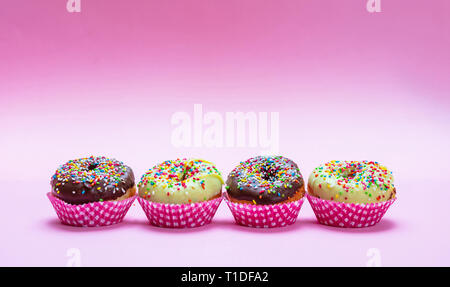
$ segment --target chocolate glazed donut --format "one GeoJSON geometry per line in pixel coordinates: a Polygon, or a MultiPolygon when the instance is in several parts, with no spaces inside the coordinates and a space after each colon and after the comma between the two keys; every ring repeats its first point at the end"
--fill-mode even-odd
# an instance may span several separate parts
{"type": "Polygon", "coordinates": [[[69,161],[60,167],[53,176],[51,180],[52,191],[52,195],[70,204],[82,204],[92,202],[116,200],[122,200],[133,196],[136,192],[134,175],[132,169],[121,162],[114,159],[109,159],[105,157],[88,157],[69,161]]]}
{"type": "Polygon", "coordinates": [[[230,173],[226,182],[226,187],[228,195],[231,201],[235,202],[252,204],[267,205],[287,202],[301,199],[305,193],[304,181],[297,164],[287,158],[279,156],[265,157],[267,156],[258,156],[241,163],[230,173]]]}

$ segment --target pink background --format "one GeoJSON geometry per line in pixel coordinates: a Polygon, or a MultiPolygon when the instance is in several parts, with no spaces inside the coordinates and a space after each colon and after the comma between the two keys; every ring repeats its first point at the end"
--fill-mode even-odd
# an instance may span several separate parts
{"type": "Polygon", "coordinates": [[[365,0],[331,1],[243,0],[204,0],[138,1],[82,0],[82,13],[67,13],[65,0],[42,1],[0,0],[0,182],[2,189],[0,266],[38,265],[65,266],[67,248],[79,248],[82,265],[171,266],[366,266],[368,248],[378,248],[383,266],[412,265],[450,265],[449,153],[450,135],[450,2],[446,0],[382,0],[382,13],[367,13],[365,0]],[[192,230],[169,230],[149,226],[137,201],[122,224],[101,229],[80,229],[61,225],[45,195],[49,190],[49,179],[59,165],[70,159],[93,154],[110,156],[124,161],[133,168],[138,179],[149,168],[161,161],[178,157],[202,157],[214,162],[225,176],[239,162],[259,153],[261,148],[176,148],[172,146],[170,117],[177,111],[192,113],[194,103],[202,104],[205,112],[280,112],[280,154],[296,160],[306,178],[316,165],[332,159],[377,160],[394,171],[399,198],[378,226],[357,230],[339,229],[317,225],[309,204],[305,202],[296,225],[276,230],[257,230],[236,226],[226,205],[222,203],[212,225],[192,230]]]}

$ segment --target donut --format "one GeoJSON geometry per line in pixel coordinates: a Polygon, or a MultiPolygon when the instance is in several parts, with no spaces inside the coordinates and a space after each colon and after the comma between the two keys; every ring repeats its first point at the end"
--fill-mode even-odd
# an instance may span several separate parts
{"type": "Polygon", "coordinates": [[[220,173],[212,163],[201,159],[177,159],[175,160],[167,160],[156,166],[151,169],[143,175],[138,185],[138,191],[140,197],[153,202],[176,204],[187,204],[207,201],[221,196],[223,181],[220,173]]]}
{"type": "Polygon", "coordinates": [[[232,170],[227,179],[226,186],[228,197],[232,202],[260,205],[267,205],[283,203],[301,199],[305,193],[304,180],[296,163],[289,159],[281,156],[257,156],[240,163],[237,167],[232,170]]]}
{"type": "Polygon", "coordinates": [[[116,160],[103,157],[92,157],[82,158],[68,161],[57,169],[51,179],[52,195],[67,203],[74,204],[83,204],[93,202],[120,200],[126,199],[135,195],[136,191],[134,174],[131,168],[116,160]]]}
{"type": "Polygon", "coordinates": [[[394,186],[394,181],[392,173],[385,166],[373,161],[331,161],[315,168],[308,178],[308,194],[315,197],[327,200],[348,203],[375,203],[390,200],[396,196],[396,190],[394,186]]]}

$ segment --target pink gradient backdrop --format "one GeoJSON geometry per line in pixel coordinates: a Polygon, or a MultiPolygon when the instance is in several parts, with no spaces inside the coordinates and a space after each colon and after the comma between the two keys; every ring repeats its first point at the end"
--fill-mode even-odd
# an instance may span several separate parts
{"type": "Polygon", "coordinates": [[[82,13],[67,13],[64,0],[32,1],[0,0],[0,182],[2,189],[0,266],[46,265],[65,266],[67,248],[80,248],[83,265],[170,266],[281,266],[366,265],[368,248],[379,248],[383,266],[410,265],[450,265],[450,215],[448,190],[450,129],[450,2],[445,0],[426,1],[382,0],[382,13],[368,13],[362,0],[334,1],[181,0],[161,1],[132,1],[82,0],[82,13]],[[308,202],[304,204],[297,224],[283,229],[260,231],[236,226],[226,205],[222,204],[212,224],[195,230],[167,230],[149,226],[139,204],[133,206],[123,224],[106,228],[85,230],[60,225],[45,195],[49,190],[49,180],[57,166],[69,159],[93,154],[111,156],[124,161],[134,169],[137,177],[158,162],[180,156],[198,156],[215,162],[225,176],[239,162],[259,153],[260,148],[174,148],[170,143],[172,113],[179,111],[192,112],[194,103],[201,103],[205,112],[276,111],[280,113],[280,153],[295,160],[306,178],[315,165],[333,159],[367,159],[379,161],[394,170],[399,198],[378,226],[361,230],[345,230],[318,226],[308,202]]]}

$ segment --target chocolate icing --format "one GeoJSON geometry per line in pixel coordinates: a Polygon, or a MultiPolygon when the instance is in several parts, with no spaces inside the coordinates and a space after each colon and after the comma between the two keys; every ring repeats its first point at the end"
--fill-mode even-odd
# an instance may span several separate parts
{"type": "Polygon", "coordinates": [[[261,205],[276,204],[287,200],[298,192],[304,185],[304,180],[296,163],[289,159],[279,156],[268,157],[262,156],[258,156],[243,162],[230,173],[226,182],[227,186],[227,192],[230,197],[239,200],[251,201],[261,205]]]}
{"type": "Polygon", "coordinates": [[[127,191],[135,185],[135,180],[133,172],[131,168],[116,160],[103,157],[90,157],[70,161],[61,166],[51,178],[52,194],[58,198],[70,204],[82,204],[92,202],[114,200],[124,195],[127,191]]]}

